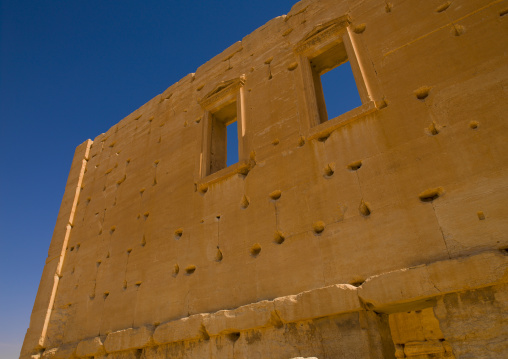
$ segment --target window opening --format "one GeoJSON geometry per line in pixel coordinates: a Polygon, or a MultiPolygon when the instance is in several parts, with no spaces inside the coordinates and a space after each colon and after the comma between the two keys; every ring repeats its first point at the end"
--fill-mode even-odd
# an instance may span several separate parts
{"type": "Polygon", "coordinates": [[[211,135],[210,158],[208,171],[208,175],[214,173],[234,163],[238,162],[238,141],[237,118],[237,102],[233,100],[227,104],[211,114],[212,119],[211,124],[211,135]]]}
{"type": "Polygon", "coordinates": [[[343,42],[333,45],[335,46],[310,59],[315,92],[319,115],[320,124],[362,105],[359,92],[353,74],[346,50],[343,42]]]}
{"type": "Polygon", "coordinates": [[[362,104],[352,71],[350,62],[348,61],[333,69],[321,75],[321,81],[328,119],[332,119],[357,107],[361,106],[362,104]]]}
{"type": "MultiPolygon", "coordinates": [[[[243,76],[226,81],[221,82],[206,95],[198,101],[204,111],[203,132],[199,174],[201,179],[218,172],[241,161],[245,161],[244,137],[244,117],[241,109],[243,105],[243,86],[245,82],[245,76],[243,76]]],[[[227,171],[223,175],[232,175],[234,171],[226,173],[227,171]]]]}
{"type": "Polygon", "coordinates": [[[226,126],[227,134],[227,155],[226,166],[229,166],[238,162],[239,161],[238,146],[238,134],[237,121],[233,122],[226,126]]]}

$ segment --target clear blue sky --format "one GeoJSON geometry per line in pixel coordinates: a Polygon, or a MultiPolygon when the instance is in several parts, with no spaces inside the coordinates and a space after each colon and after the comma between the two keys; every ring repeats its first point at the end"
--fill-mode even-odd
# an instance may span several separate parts
{"type": "Polygon", "coordinates": [[[273,18],[289,12],[295,0],[210,0],[204,1],[106,0],[43,0],[0,0],[0,208],[0,273],[2,284],[0,291],[0,359],[17,358],[26,330],[63,193],[75,147],[88,138],[92,139],[171,85],[232,44],[273,18]]]}

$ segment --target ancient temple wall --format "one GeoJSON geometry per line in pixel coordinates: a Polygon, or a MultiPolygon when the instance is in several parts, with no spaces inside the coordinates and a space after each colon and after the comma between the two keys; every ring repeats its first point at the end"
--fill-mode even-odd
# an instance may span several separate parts
{"type": "Polygon", "coordinates": [[[506,316],[508,164],[507,84],[508,6],[507,1],[318,1],[302,0],[287,15],[275,18],[174,84],[97,138],[77,148],[21,357],[67,358],[76,357],[143,358],[188,357],[248,358],[314,356],[321,358],[414,357],[430,354],[461,358],[478,357],[500,358],[508,349],[498,343],[507,329],[500,318],[506,316]],[[345,55],[350,63],[363,105],[320,124],[323,109],[311,67],[345,55]],[[220,130],[226,121],[226,111],[233,111],[239,128],[239,163],[218,170],[210,168],[222,161],[220,130]],[[433,267],[446,290],[436,287],[426,274],[433,267]],[[303,305],[304,314],[290,314],[291,305],[303,305]],[[399,334],[406,325],[412,328],[407,336],[399,334]],[[227,309],[226,320],[214,313],[227,309]],[[252,314],[242,318],[240,307],[252,314]]]}

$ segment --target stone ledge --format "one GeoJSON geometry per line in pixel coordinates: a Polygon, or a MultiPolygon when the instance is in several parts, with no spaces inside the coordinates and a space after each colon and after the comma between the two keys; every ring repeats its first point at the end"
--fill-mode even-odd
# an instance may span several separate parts
{"type": "Polygon", "coordinates": [[[104,344],[107,353],[132,349],[141,348],[149,345],[152,341],[153,327],[145,326],[136,329],[130,328],[123,330],[118,331],[108,334],[104,344]]]}
{"type": "Polygon", "coordinates": [[[57,348],[53,348],[44,352],[42,356],[43,359],[67,359],[74,358],[75,354],[76,348],[77,343],[67,343],[57,348]]]}
{"type": "Polygon", "coordinates": [[[240,161],[216,172],[205,177],[201,179],[196,182],[196,187],[198,191],[205,194],[209,187],[214,184],[225,180],[235,175],[246,175],[252,169],[253,165],[248,161],[240,161]]]}
{"type": "Polygon", "coordinates": [[[370,101],[365,103],[358,107],[318,125],[314,126],[308,131],[307,138],[309,140],[317,139],[326,138],[333,132],[339,128],[359,119],[364,117],[378,110],[378,107],[374,101],[370,101]]]}
{"type": "Polygon", "coordinates": [[[235,332],[276,325],[277,320],[277,316],[274,312],[275,309],[273,301],[263,301],[239,307],[233,310],[222,310],[214,313],[205,319],[204,324],[206,329],[211,336],[215,336],[221,334],[235,332]]]}
{"type": "Polygon", "coordinates": [[[330,316],[336,314],[363,310],[357,294],[357,288],[348,284],[338,284],[304,292],[295,295],[278,298],[274,300],[275,308],[279,314],[283,322],[294,322],[316,318],[330,316]]]}
{"type": "MultiPolygon", "coordinates": [[[[135,329],[131,328],[111,333],[107,336],[103,347],[107,353],[131,350],[145,347],[153,344],[157,345],[174,342],[203,339],[213,336],[300,321],[357,311],[361,311],[365,308],[387,313],[400,311],[401,306],[410,303],[415,303],[451,293],[481,288],[508,282],[508,257],[499,252],[486,252],[476,255],[441,261],[415,267],[398,270],[371,277],[358,288],[348,284],[338,284],[311,290],[294,295],[276,298],[272,301],[263,301],[247,305],[231,310],[222,310],[211,314],[203,313],[161,324],[154,330],[150,325],[135,329]]],[[[75,343],[67,343],[58,348],[47,350],[41,358],[56,359],[70,359],[76,354],[80,357],[99,355],[102,343],[98,337],[75,343]]]]}
{"type": "Polygon", "coordinates": [[[499,252],[486,252],[481,254],[436,262],[411,268],[403,269],[371,277],[358,289],[358,295],[368,308],[383,312],[389,312],[398,311],[397,307],[403,304],[424,300],[449,293],[470,290],[508,282],[508,257],[499,252]]]}
{"type": "Polygon", "coordinates": [[[101,355],[105,353],[105,349],[101,337],[94,337],[96,338],[91,338],[83,340],[78,343],[76,351],[76,355],[85,357],[88,356],[96,356],[101,355]]]}
{"type": "Polygon", "coordinates": [[[154,342],[157,344],[162,344],[187,340],[198,339],[206,335],[200,331],[202,330],[203,322],[209,315],[207,314],[198,314],[165,323],[158,326],[155,330],[153,336],[154,342]]]}

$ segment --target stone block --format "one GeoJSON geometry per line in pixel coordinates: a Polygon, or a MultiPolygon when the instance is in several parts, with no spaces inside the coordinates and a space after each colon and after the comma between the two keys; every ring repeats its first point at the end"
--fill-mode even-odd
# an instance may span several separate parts
{"type": "Polygon", "coordinates": [[[104,354],[104,346],[100,337],[94,337],[96,338],[91,338],[80,341],[77,346],[76,352],[77,356],[96,356],[104,354]]]}
{"type": "MultiPolygon", "coordinates": [[[[108,355],[107,359],[140,359],[140,353],[136,350],[130,350],[128,351],[116,352],[108,355]]],[[[106,358],[96,358],[99,359],[106,359],[106,358]]]]}
{"type": "Polygon", "coordinates": [[[498,283],[505,283],[508,279],[508,257],[498,252],[487,252],[472,256],[436,262],[431,264],[398,270],[369,278],[358,290],[359,297],[375,310],[387,310],[391,307],[414,301],[423,300],[440,295],[466,289],[480,288],[498,283]]]}
{"type": "Polygon", "coordinates": [[[296,295],[281,297],[274,300],[274,306],[283,322],[293,322],[325,316],[363,310],[357,295],[357,288],[347,284],[339,284],[304,292],[296,295]]]}
{"type": "Polygon", "coordinates": [[[243,306],[233,310],[223,310],[212,314],[206,318],[204,322],[207,332],[212,336],[222,333],[233,332],[258,328],[264,326],[273,325],[272,314],[274,311],[274,305],[272,301],[263,301],[243,306]]]}
{"type": "Polygon", "coordinates": [[[118,331],[108,334],[108,335],[104,343],[105,348],[108,353],[138,348],[141,348],[149,344],[152,340],[153,329],[152,327],[144,326],[136,329],[132,328],[127,329],[118,331]]]}
{"type": "Polygon", "coordinates": [[[466,290],[484,287],[508,282],[508,256],[496,251],[497,252],[487,252],[476,255],[445,261],[436,262],[427,266],[428,277],[431,282],[437,287],[440,292],[447,293],[462,290],[466,290]]]}
{"type": "Polygon", "coordinates": [[[153,338],[156,344],[161,344],[194,339],[202,337],[204,333],[202,331],[203,322],[209,316],[206,314],[197,314],[192,316],[160,324],[154,331],[153,338]]]}
{"type": "Polygon", "coordinates": [[[76,343],[67,343],[57,348],[53,348],[48,350],[45,350],[42,356],[43,359],[71,359],[75,357],[76,349],[76,343]]]}

